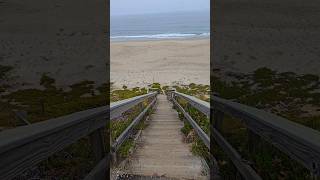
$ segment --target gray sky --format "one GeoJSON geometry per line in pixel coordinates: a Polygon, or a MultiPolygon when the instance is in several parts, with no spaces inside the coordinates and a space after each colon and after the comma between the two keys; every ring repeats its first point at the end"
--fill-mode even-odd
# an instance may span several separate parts
{"type": "Polygon", "coordinates": [[[210,0],[110,0],[111,8],[111,16],[115,15],[134,14],[159,13],[167,12],[190,11],[209,10],[210,8],[210,0]]]}

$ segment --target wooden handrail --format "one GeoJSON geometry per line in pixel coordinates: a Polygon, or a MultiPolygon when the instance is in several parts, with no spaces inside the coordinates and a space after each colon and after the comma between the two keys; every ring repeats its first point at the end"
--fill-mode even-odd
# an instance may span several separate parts
{"type": "MultiPolygon", "coordinates": [[[[166,91],[166,92],[168,100],[172,101],[175,106],[181,111],[185,118],[191,125],[197,134],[208,149],[210,150],[210,139],[209,137],[201,128],[196,122],[188,113],[178,102],[176,98],[178,97],[183,99],[187,101],[189,105],[190,105],[195,108],[201,112],[209,118],[210,116],[210,105],[209,103],[196,98],[182,93],[177,92],[173,89],[170,89],[166,91]]],[[[210,174],[212,175],[211,178],[218,179],[220,179],[218,165],[216,159],[210,153],[209,158],[209,165],[211,169],[210,174]]]]}
{"type": "Polygon", "coordinates": [[[147,98],[156,96],[157,94],[157,92],[152,92],[147,94],[139,96],[138,96],[131,98],[119,101],[112,103],[111,102],[110,109],[111,112],[110,119],[113,119],[121,115],[121,114],[129,109],[130,109],[137,104],[143,101],[147,98]]]}
{"type": "Polygon", "coordinates": [[[90,177],[97,177],[97,172],[101,179],[107,176],[106,173],[108,167],[103,167],[109,165],[102,159],[107,159],[104,141],[106,123],[110,117],[114,118],[148,98],[156,96],[156,92],[147,94],[124,100],[113,103],[109,106],[105,106],[91,109],[74,113],[64,116],[44,121],[25,126],[18,127],[0,132],[0,179],[12,179],[31,167],[46,159],[55,153],[74,143],[85,136],[90,136],[94,155],[98,164],[89,175],[86,179],[90,179],[90,177]]]}
{"type": "Polygon", "coordinates": [[[131,123],[119,136],[112,145],[112,149],[114,152],[117,151],[124,141],[128,138],[131,133],[133,128],[137,125],[147,112],[148,110],[154,106],[156,102],[156,98],[155,97],[149,105],[145,108],[144,109],[131,123]]]}
{"type": "MultiPolygon", "coordinates": [[[[45,159],[85,136],[96,133],[101,133],[101,131],[106,125],[106,119],[108,118],[109,112],[109,107],[105,106],[74,113],[69,115],[40,122],[25,126],[15,128],[0,132],[0,179],[10,179],[16,176],[45,159]]],[[[104,152],[104,149],[101,149],[100,152],[104,152]]],[[[98,147],[104,147],[103,145],[98,147]]]]}
{"type": "MultiPolygon", "coordinates": [[[[193,119],[183,108],[178,102],[175,98],[178,97],[182,97],[182,98],[186,97],[185,94],[174,92],[172,95],[172,100],[173,102],[179,109],[183,114],[184,116],[195,130],[197,134],[201,139],[204,143],[209,150],[210,148],[210,138],[193,119]]],[[[199,108],[203,110],[207,107],[210,111],[210,107],[209,103],[207,104],[204,103],[200,100],[192,97],[193,98],[191,98],[187,96],[186,100],[194,107],[195,107],[199,108]]]]}
{"type": "Polygon", "coordinates": [[[180,97],[187,101],[188,101],[189,104],[195,108],[200,111],[208,117],[210,117],[210,103],[207,102],[199,99],[195,97],[185,94],[177,92],[172,93],[176,96],[180,97]]]}
{"type": "MultiPolygon", "coordinates": [[[[211,136],[225,152],[245,179],[262,179],[252,168],[229,143],[221,134],[221,128],[225,113],[241,121],[250,131],[250,139],[254,138],[257,136],[263,138],[293,159],[294,159],[310,170],[312,174],[316,177],[320,176],[320,132],[270,113],[251,107],[214,96],[212,100],[213,105],[212,110],[215,122],[210,127],[211,136]]],[[[195,130],[207,147],[208,141],[201,129],[191,117],[174,98],[179,97],[187,101],[190,105],[210,117],[210,107],[209,103],[200,100],[194,97],[168,89],[167,94],[169,99],[172,100],[195,130]]]]}
{"type": "MultiPolygon", "coordinates": [[[[217,97],[212,98],[215,123],[212,127],[213,131],[218,133],[221,129],[221,125],[225,113],[237,119],[240,119],[243,124],[254,134],[264,139],[273,145],[293,159],[300,163],[309,170],[315,176],[320,176],[320,132],[313,129],[291,121],[273,114],[245,105],[227,100],[217,97]]],[[[221,142],[220,145],[225,146],[226,139],[213,135],[215,139],[221,142]]]]}

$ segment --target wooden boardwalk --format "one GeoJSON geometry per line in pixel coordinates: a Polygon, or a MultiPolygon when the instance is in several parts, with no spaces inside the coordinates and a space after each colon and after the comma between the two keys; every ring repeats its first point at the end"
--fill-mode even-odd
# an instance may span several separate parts
{"type": "MultiPolygon", "coordinates": [[[[152,100],[127,128],[112,144],[112,150],[115,155],[125,140],[132,136],[133,129],[154,105],[156,101],[157,93],[152,92],[113,103],[108,106],[103,106],[77,112],[67,115],[28,125],[6,130],[0,133],[0,171],[0,179],[14,179],[47,158],[85,137],[89,137],[96,164],[86,176],[85,180],[110,178],[109,170],[110,166],[107,162],[110,157],[106,150],[105,137],[106,120],[109,116],[110,121],[147,100],[152,100]]],[[[244,179],[262,179],[259,175],[224,137],[221,125],[224,120],[224,113],[240,121],[249,129],[248,142],[250,146],[254,146],[262,139],[266,140],[288,156],[308,169],[313,178],[320,178],[320,133],[316,130],[288,120],[279,116],[242,104],[218,97],[212,97],[213,104],[211,109],[210,104],[188,95],[174,91],[166,91],[177,108],[182,111],[186,121],[190,123],[206,147],[210,149],[210,140],[208,136],[197,124],[178,102],[177,97],[185,100],[193,107],[197,109],[208,117],[210,116],[210,110],[214,111],[214,123],[211,129],[213,139],[229,158],[244,179]]],[[[182,141],[182,135],[180,131],[182,124],[175,110],[171,109],[171,105],[163,95],[158,95],[159,102],[155,112],[148,121],[149,126],[143,131],[136,148],[131,157],[121,162],[120,166],[113,169],[111,176],[120,179],[160,179],[164,180],[171,179],[208,179],[202,175],[203,168],[200,158],[193,156],[190,152],[190,147],[182,141]]],[[[255,149],[250,147],[249,151],[255,153],[255,149]]],[[[209,161],[213,162],[215,158],[211,156],[209,161]]],[[[212,175],[219,175],[219,171],[212,175]]]]}
{"type": "Polygon", "coordinates": [[[171,178],[186,179],[206,179],[202,174],[203,166],[201,159],[193,155],[190,151],[191,147],[184,143],[182,134],[180,130],[183,126],[183,122],[178,118],[178,114],[176,110],[172,109],[172,104],[168,101],[164,95],[158,95],[158,103],[155,112],[151,116],[149,124],[142,134],[136,145],[136,149],[126,166],[126,172],[130,174],[145,176],[159,176],[171,178]]]}

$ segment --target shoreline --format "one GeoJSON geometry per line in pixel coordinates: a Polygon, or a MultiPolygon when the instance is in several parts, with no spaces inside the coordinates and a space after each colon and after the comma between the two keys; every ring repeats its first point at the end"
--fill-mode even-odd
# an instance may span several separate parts
{"type": "Polygon", "coordinates": [[[130,38],[126,39],[120,39],[119,37],[119,40],[111,40],[112,38],[110,37],[110,43],[127,42],[145,42],[162,41],[180,41],[197,40],[203,40],[210,39],[210,34],[209,36],[197,37],[185,37],[169,38],[139,38],[133,39],[135,38],[129,39],[130,38]]]}

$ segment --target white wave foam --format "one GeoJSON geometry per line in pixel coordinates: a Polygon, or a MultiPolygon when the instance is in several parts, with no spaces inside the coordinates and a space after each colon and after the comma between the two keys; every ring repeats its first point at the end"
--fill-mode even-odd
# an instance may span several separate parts
{"type": "Polygon", "coordinates": [[[211,34],[209,33],[196,34],[194,33],[170,33],[168,34],[162,34],[146,35],[142,35],[124,36],[112,36],[109,38],[114,39],[145,39],[158,39],[175,38],[183,38],[190,37],[203,36],[207,36],[211,34]]]}
{"type": "Polygon", "coordinates": [[[210,32],[208,33],[202,33],[201,36],[210,36],[210,32]]]}

